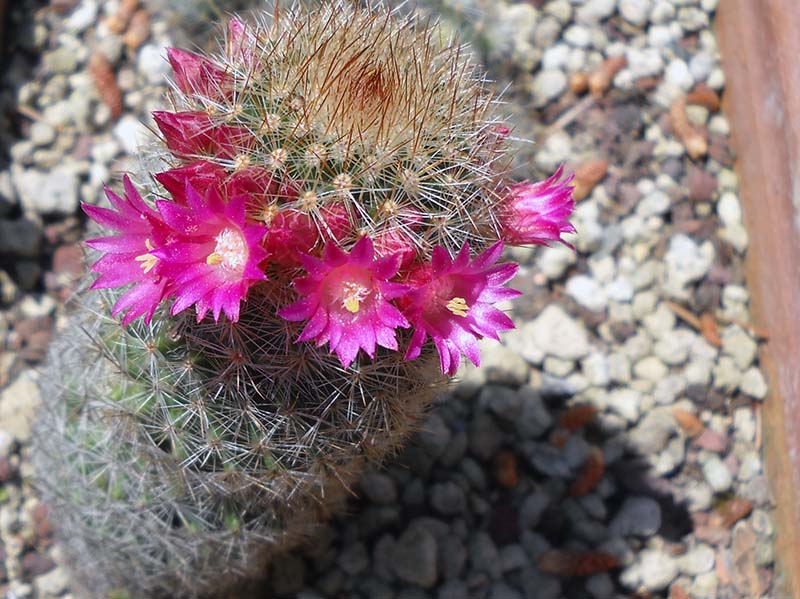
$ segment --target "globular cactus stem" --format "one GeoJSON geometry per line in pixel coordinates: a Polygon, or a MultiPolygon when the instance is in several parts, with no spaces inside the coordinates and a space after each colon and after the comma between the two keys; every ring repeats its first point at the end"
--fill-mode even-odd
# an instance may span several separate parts
{"type": "Polygon", "coordinates": [[[77,578],[98,597],[118,588],[148,597],[217,596],[239,577],[259,574],[270,556],[302,540],[356,478],[366,461],[385,459],[413,429],[444,379],[457,371],[462,355],[479,364],[478,340],[514,326],[495,304],[519,294],[504,285],[517,272],[515,263],[498,263],[504,244],[563,242],[573,204],[570,187],[560,171],[544,182],[514,184],[508,180],[509,132],[497,115],[497,103],[466,53],[432,26],[394,14],[379,5],[366,8],[337,2],[314,10],[296,6],[267,15],[252,27],[232,18],[220,54],[208,57],[173,49],[168,52],[174,71],[173,110],[153,114],[164,144],[158,157],[166,166],[139,189],[126,177],[123,196],[107,191],[112,208],[84,206],[85,213],[111,233],[87,242],[100,256],[91,268],[100,275],[81,297],[70,327],[53,349],[36,453],[43,492],[53,511],[77,578]]]}

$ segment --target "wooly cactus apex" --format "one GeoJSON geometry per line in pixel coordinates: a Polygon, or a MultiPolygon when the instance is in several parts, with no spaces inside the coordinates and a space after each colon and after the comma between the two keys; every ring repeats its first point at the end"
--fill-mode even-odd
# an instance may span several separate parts
{"type": "Polygon", "coordinates": [[[260,574],[268,557],[301,541],[353,483],[366,461],[384,459],[412,431],[443,381],[457,372],[463,356],[479,365],[478,341],[514,326],[496,304],[519,295],[507,286],[518,265],[500,261],[503,245],[563,243],[573,205],[571,189],[561,170],[541,183],[514,183],[508,178],[509,130],[498,117],[498,103],[465,51],[433,26],[376,5],[364,8],[342,1],[311,9],[298,5],[263,16],[254,26],[232,18],[219,54],[209,57],[171,48],[167,54],[174,71],[172,110],[153,113],[162,141],[152,178],[136,185],[126,176],[122,195],[106,190],[111,207],[83,206],[88,216],[110,233],[86,242],[99,255],[91,268],[100,275],[80,297],[69,328],[54,346],[43,385],[46,400],[35,450],[41,486],[75,575],[88,594],[103,597],[116,590],[147,597],[217,596],[244,576],[260,574]]]}

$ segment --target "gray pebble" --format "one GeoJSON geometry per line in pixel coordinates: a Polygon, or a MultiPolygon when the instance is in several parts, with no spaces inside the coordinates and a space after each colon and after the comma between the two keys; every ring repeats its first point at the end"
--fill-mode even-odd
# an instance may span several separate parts
{"type": "Polygon", "coordinates": [[[437,576],[437,547],[435,537],[425,527],[412,525],[396,540],[391,549],[391,566],[395,574],[401,581],[425,588],[430,588],[434,586],[437,576]]]}
{"type": "Polygon", "coordinates": [[[393,480],[385,474],[376,472],[368,472],[362,479],[361,484],[361,488],[367,498],[374,503],[381,504],[387,504],[395,502],[397,498],[397,490],[393,480]]]}
{"type": "Polygon", "coordinates": [[[469,546],[469,557],[472,570],[476,572],[482,572],[488,574],[492,579],[496,580],[500,578],[502,574],[502,567],[499,558],[499,554],[496,546],[489,535],[484,532],[477,532],[472,536],[469,546]]]}
{"type": "Polygon", "coordinates": [[[657,533],[661,525],[662,519],[660,505],[650,497],[640,496],[627,498],[613,519],[610,525],[610,531],[613,535],[622,537],[633,536],[650,537],[657,533]]]}
{"type": "Polygon", "coordinates": [[[437,483],[432,486],[430,493],[430,502],[434,509],[439,513],[446,516],[452,516],[460,513],[464,511],[466,507],[466,496],[460,486],[453,482],[448,481],[441,483],[437,483]]]}

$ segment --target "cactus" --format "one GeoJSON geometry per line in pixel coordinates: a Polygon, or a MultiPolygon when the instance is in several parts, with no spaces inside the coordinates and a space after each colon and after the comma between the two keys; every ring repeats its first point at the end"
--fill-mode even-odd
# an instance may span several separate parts
{"type": "Polygon", "coordinates": [[[91,268],[100,275],[79,298],[70,324],[51,352],[35,452],[41,489],[54,514],[72,569],[87,594],[104,598],[114,591],[149,597],[219,596],[246,576],[259,576],[270,556],[302,541],[337,503],[368,461],[380,461],[397,449],[464,356],[478,364],[478,340],[514,326],[494,304],[519,294],[503,285],[517,272],[515,263],[497,263],[505,241],[512,244],[562,242],[572,207],[571,189],[560,171],[543,182],[512,184],[508,179],[509,133],[497,116],[498,104],[465,53],[435,27],[375,6],[360,8],[343,1],[317,8],[286,7],[250,26],[232,18],[220,53],[212,58],[178,50],[168,51],[175,74],[171,100],[174,109],[153,114],[162,136],[161,150],[143,158],[159,172],[135,185],[126,176],[123,196],[106,190],[112,209],[84,205],[85,213],[112,233],[86,242],[100,255],[91,268]]]}

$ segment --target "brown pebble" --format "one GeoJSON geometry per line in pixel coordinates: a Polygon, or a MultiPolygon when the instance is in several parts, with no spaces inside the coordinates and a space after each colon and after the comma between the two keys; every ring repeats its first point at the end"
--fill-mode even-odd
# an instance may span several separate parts
{"type": "Polygon", "coordinates": [[[713,199],[717,189],[717,180],[715,176],[704,169],[696,165],[690,165],[687,178],[689,200],[694,202],[709,201],[713,199]]]}
{"type": "Polygon", "coordinates": [[[575,432],[581,429],[596,418],[597,410],[595,406],[588,404],[584,404],[570,407],[559,416],[559,427],[571,432],[575,432]]]}
{"type": "Polygon", "coordinates": [[[672,414],[676,421],[687,436],[694,437],[699,435],[704,431],[705,426],[701,420],[694,414],[681,408],[676,407],[672,409],[672,414]]]}
{"type": "Polygon", "coordinates": [[[31,579],[42,575],[53,569],[56,565],[54,561],[47,555],[34,551],[30,551],[22,556],[21,564],[23,575],[26,579],[31,579]]]}
{"type": "Polygon", "coordinates": [[[130,50],[136,50],[147,40],[150,35],[150,14],[144,9],[140,9],[134,13],[130,21],[127,31],[123,37],[123,41],[130,50]]]}
{"type": "Polygon", "coordinates": [[[516,487],[518,483],[518,468],[516,455],[511,451],[505,450],[498,453],[495,457],[493,463],[493,474],[496,481],[501,487],[509,489],[516,487]]]}
{"type": "Polygon", "coordinates": [[[7,458],[0,458],[0,483],[4,483],[10,481],[15,475],[16,471],[7,458]]]}
{"type": "Polygon", "coordinates": [[[698,448],[717,453],[722,453],[726,451],[728,447],[728,441],[727,437],[713,430],[706,428],[698,436],[693,439],[692,444],[698,448]]]}
{"type": "Polygon", "coordinates": [[[114,33],[119,34],[123,33],[127,28],[130,21],[133,15],[139,7],[139,0],[121,0],[117,12],[109,17],[105,22],[109,30],[114,33]]]}
{"type": "Polygon", "coordinates": [[[739,497],[735,497],[722,503],[710,517],[709,522],[711,525],[731,528],[740,520],[746,517],[752,512],[753,504],[750,500],[739,497]]]}
{"type": "Polygon", "coordinates": [[[584,72],[576,72],[571,75],[569,79],[569,86],[572,92],[577,95],[581,95],[587,92],[589,88],[589,75],[584,72]]]}
{"type": "Polygon", "coordinates": [[[696,526],[693,530],[695,536],[697,540],[703,542],[716,546],[724,546],[728,544],[730,539],[730,530],[725,528],[712,526],[696,526]]]}
{"type": "Polygon", "coordinates": [[[543,552],[537,560],[537,567],[542,573],[567,577],[584,577],[612,570],[620,567],[620,561],[613,555],[603,551],[579,551],[569,550],[551,549],[543,552]]]}
{"type": "Polygon", "coordinates": [[[587,455],[586,459],[577,476],[573,481],[570,487],[569,494],[574,497],[582,497],[589,493],[597,487],[603,476],[605,471],[605,464],[602,450],[596,447],[591,447],[587,455]]]}
{"type": "Polygon", "coordinates": [[[669,599],[692,599],[688,592],[683,589],[679,584],[676,583],[671,586],[670,591],[669,599]]]}
{"type": "Polygon", "coordinates": [[[590,160],[580,165],[575,171],[573,197],[577,202],[587,197],[598,183],[604,179],[607,173],[609,164],[607,160],[590,160]]]}

